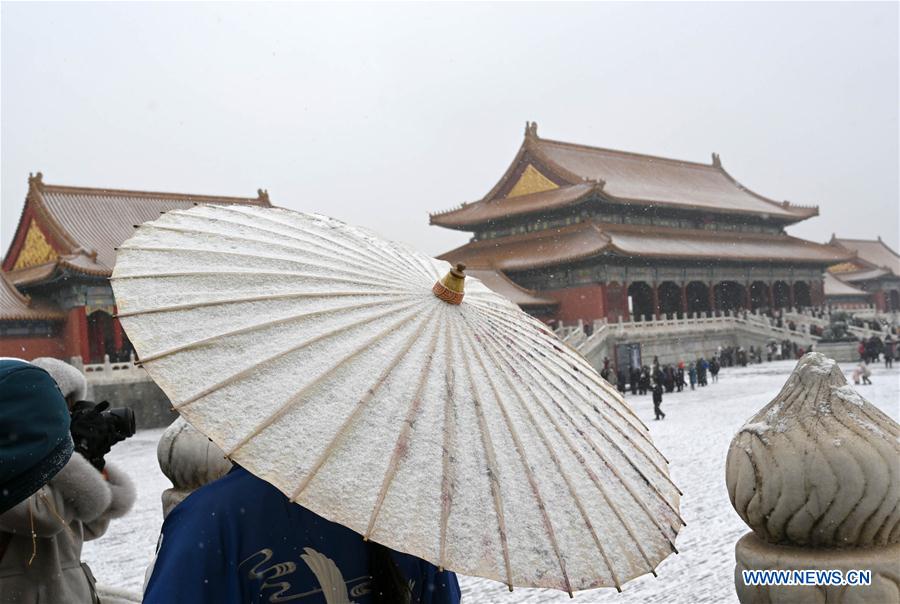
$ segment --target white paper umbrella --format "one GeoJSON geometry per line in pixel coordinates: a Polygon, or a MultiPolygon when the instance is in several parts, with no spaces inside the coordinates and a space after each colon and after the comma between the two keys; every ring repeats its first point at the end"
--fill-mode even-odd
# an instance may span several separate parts
{"type": "Polygon", "coordinates": [[[277,209],[203,206],[170,212],[143,226],[120,248],[112,282],[122,324],[146,368],[182,416],[224,450],[228,456],[308,509],[385,545],[455,571],[516,585],[574,590],[619,584],[651,571],[672,551],[681,520],[677,512],[680,493],[668,477],[667,463],[630,407],[579,355],[562,344],[544,325],[469,277],[461,304],[449,304],[431,291],[451,266],[332,219],[277,209]]]}

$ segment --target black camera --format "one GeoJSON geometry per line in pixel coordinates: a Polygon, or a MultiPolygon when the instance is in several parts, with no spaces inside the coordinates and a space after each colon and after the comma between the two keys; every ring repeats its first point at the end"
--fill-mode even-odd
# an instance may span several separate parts
{"type": "Polygon", "coordinates": [[[134,411],[128,407],[110,408],[110,402],[104,401],[95,404],[91,401],[76,401],[71,412],[71,432],[76,452],[80,453],[101,472],[105,465],[104,455],[110,451],[113,445],[134,435],[136,430],[134,411]]]}

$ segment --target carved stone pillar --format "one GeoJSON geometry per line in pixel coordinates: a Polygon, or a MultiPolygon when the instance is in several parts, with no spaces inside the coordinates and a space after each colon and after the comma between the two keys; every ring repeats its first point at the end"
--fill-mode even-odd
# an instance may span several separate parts
{"type": "Polygon", "coordinates": [[[732,441],[726,461],[726,484],[733,507],[753,532],[745,535],[736,545],[735,587],[741,604],[785,604],[797,602],[900,604],[900,473],[899,425],[865,400],[850,387],[836,362],[817,352],[804,355],[778,396],[747,421],[732,441]],[[748,585],[742,572],[755,570],[842,571],[846,580],[848,571],[871,570],[870,585],[748,585]]]}

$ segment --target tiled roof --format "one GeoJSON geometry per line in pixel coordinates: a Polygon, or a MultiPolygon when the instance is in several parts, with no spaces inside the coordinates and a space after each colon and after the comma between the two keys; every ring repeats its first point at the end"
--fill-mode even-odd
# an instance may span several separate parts
{"type": "Polygon", "coordinates": [[[875,267],[886,268],[896,276],[900,276],[900,256],[879,238],[875,240],[864,240],[833,237],[831,242],[856,253],[858,257],[875,267]]]}
{"type": "MultiPolygon", "coordinates": [[[[40,173],[29,178],[29,191],[25,206],[33,204],[34,213],[43,228],[48,230],[54,241],[65,248],[53,264],[61,264],[77,272],[105,276],[110,275],[115,262],[115,248],[132,235],[135,225],[158,218],[161,213],[175,209],[185,209],[200,203],[223,204],[242,204],[270,206],[267,193],[260,190],[256,198],[247,198],[75,187],[44,184],[40,173]]],[[[28,226],[20,223],[10,251],[15,247],[16,240],[28,226]]],[[[10,260],[8,251],[4,264],[6,268],[10,260]]],[[[22,281],[20,274],[13,277],[17,281],[22,281]]]]}
{"type": "Polygon", "coordinates": [[[886,268],[877,267],[858,271],[839,273],[840,279],[846,282],[860,282],[892,275],[892,272],[886,268]]]}
{"type": "Polygon", "coordinates": [[[28,297],[21,294],[12,283],[4,272],[0,272],[0,320],[11,321],[44,320],[63,320],[65,316],[61,310],[45,304],[34,302],[28,297]]]}
{"type": "Polygon", "coordinates": [[[867,292],[859,289],[845,282],[826,271],[824,277],[824,292],[825,296],[840,296],[845,297],[850,296],[867,297],[871,294],[867,292]]]}
{"type": "Polygon", "coordinates": [[[557,265],[598,255],[609,245],[609,238],[589,222],[565,227],[494,239],[488,239],[471,242],[441,255],[440,258],[452,263],[463,262],[470,268],[489,268],[511,271],[557,265]]]}
{"type": "Polygon", "coordinates": [[[534,130],[529,130],[516,158],[499,183],[483,200],[446,212],[431,215],[432,224],[454,228],[477,225],[492,220],[578,203],[585,197],[570,189],[572,185],[593,185],[602,191],[601,200],[638,205],[652,205],[771,217],[787,222],[795,222],[818,214],[818,208],[798,206],[766,198],[741,185],[723,169],[719,158],[715,154],[712,165],[569,143],[539,138],[534,130]],[[553,191],[525,196],[506,197],[511,182],[528,164],[537,164],[549,172],[560,183],[560,188],[553,191]]]}
{"type": "Polygon", "coordinates": [[[439,256],[449,262],[463,262],[471,267],[487,267],[508,271],[522,270],[563,264],[599,255],[603,253],[633,257],[680,259],[755,261],[831,264],[846,259],[847,255],[841,248],[811,242],[785,235],[771,235],[751,233],[693,230],[647,226],[585,222],[563,228],[540,231],[507,237],[474,241],[439,256]]]}
{"type": "Polygon", "coordinates": [[[542,297],[538,294],[522,287],[512,281],[501,272],[496,270],[477,270],[467,270],[467,275],[474,277],[479,280],[491,290],[521,307],[556,306],[558,302],[550,298],[542,297]]]}
{"type": "Polygon", "coordinates": [[[431,223],[452,228],[484,223],[501,218],[540,212],[545,212],[579,203],[601,189],[598,185],[591,183],[584,183],[575,185],[562,187],[557,189],[524,195],[508,200],[504,198],[465,204],[457,210],[445,214],[431,215],[431,223]]]}

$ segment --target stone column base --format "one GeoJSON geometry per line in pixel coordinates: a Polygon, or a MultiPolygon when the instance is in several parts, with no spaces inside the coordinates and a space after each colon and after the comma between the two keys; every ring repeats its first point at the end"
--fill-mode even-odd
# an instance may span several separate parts
{"type": "Polygon", "coordinates": [[[739,601],[743,604],[900,604],[900,543],[882,547],[831,549],[821,549],[774,545],[765,542],[751,532],[740,539],[736,546],[735,586],[739,601]],[[849,570],[870,570],[872,577],[870,586],[745,586],[742,574],[743,570],[781,570],[842,570],[845,574],[849,570]]]}

